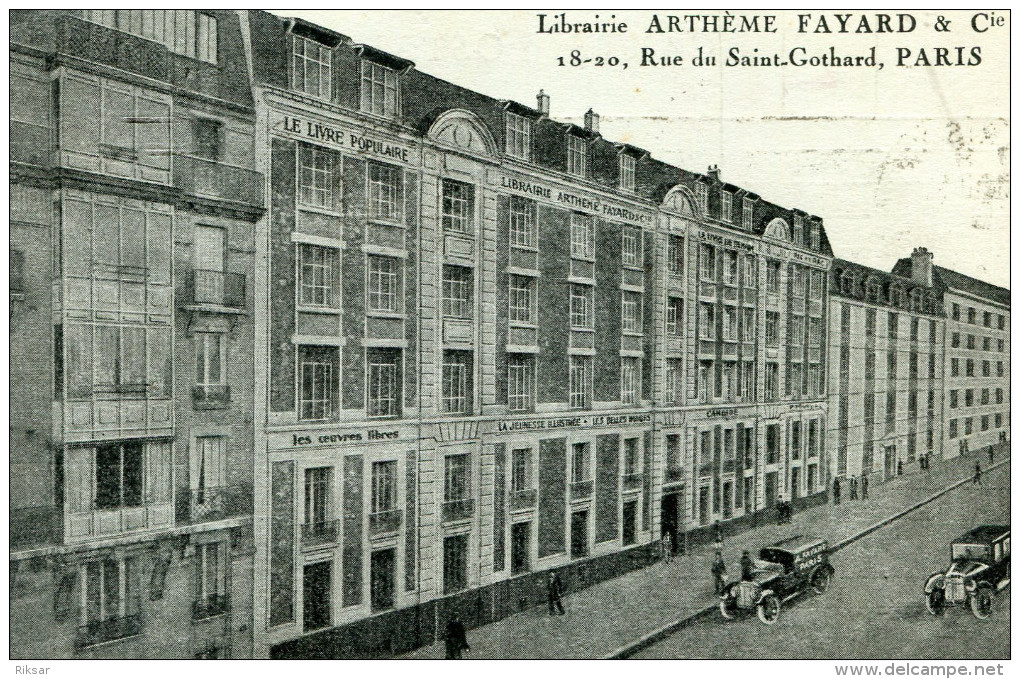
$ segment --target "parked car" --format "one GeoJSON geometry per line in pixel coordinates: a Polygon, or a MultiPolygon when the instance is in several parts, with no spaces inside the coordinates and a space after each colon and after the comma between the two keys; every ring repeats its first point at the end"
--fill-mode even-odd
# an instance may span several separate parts
{"type": "Polygon", "coordinates": [[[782,604],[809,589],[820,595],[828,589],[834,570],[829,562],[830,551],[826,539],[795,536],[760,550],[759,558],[755,560],[751,579],[726,584],[720,599],[720,612],[725,619],[731,619],[743,613],[755,612],[762,623],[772,626],[778,619],[782,604]]]}
{"type": "Polygon", "coordinates": [[[951,563],[945,571],[932,574],[926,581],[924,589],[926,609],[933,615],[942,615],[948,607],[969,605],[974,616],[983,620],[991,615],[995,593],[1009,584],[1010,576],[1010,525],[982,525],[973,529],[951,542],[951,563]]]}

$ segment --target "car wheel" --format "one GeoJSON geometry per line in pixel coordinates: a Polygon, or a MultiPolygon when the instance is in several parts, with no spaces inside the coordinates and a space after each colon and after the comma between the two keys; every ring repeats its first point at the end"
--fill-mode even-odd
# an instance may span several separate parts
{"type": "Polygon", "coordinates": [[[735,618],[737,611],[736,599],[730,596],[725,596],[720,599],[719,607],[722,617],[727,620],[730,620],[735,618]]]}
{"type": "Polygon", "coordinates": [[[984,619],[989,617],[992,613],[993,597],[993,591],[991,586],[986,583],[982,583],[970,597],[970,604],[973,615],[979,619],[984,619]]]}
{"type": "Polygon", "coordinates": [[[831,580],[831,572],[826,568],[822,567],[817,569],[812,575],[811,582],[811,587],[816,594],[822,594],[826,592],[829,587],[831,580]]]}
{"type": "Polygon", "coordinates": [[[757,606],[757,615],[761,622],[767,625],[772,625],[779,619],[781,605],[780,601],[776,595],[771,593],[764,596],[757,606]]]}
{"type": "Polygon", "coordinates": [[[945,591],[940,588],[933,588],[926,596],[925,602],[927,611],[931,614],[936,616],[944,614],[945,610],[945,591]]]}

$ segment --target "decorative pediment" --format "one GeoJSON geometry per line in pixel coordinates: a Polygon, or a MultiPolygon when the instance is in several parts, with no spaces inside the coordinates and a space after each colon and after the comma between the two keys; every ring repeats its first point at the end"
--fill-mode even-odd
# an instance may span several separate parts
{"type": "Polygon", "coordinates": [[[685,186],[677,185],[668,191],[662,202],[662,208],[669,211],[694,218],[699,217],[699,212],[696,206],[697,202],[691,190],[685,186]]]}
{"type": "Polygon", "coordinates": [[[428,137],[432,140],[445,146],[456,148],[472,154],[490,156],[495,155],[496,147],[494,140],[486,127],[479,118],[469,111],[458,109],[453,109],[445,112],[439,116],[429,129],[428,137]]]}
{"type": "Polygon", "coordinates": [[[791,242],[791,233],[789,224],[781,218],[775,218],[767,224],[764,236],[785,242],[791,242]]]}

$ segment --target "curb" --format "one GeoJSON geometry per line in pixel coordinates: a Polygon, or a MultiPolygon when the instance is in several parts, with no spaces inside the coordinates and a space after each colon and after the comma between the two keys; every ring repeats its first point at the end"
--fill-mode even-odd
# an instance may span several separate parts
{"type": "MultiPolygon", "coordinates": [[[[713,604],[685,617],[670,622],[656,629],[602,657],[602,660],[625,659],[703,618],[717,610],[717,605],[713,604]]],[[[831,546],[831,552],[836,552],[908,514],[926,505],[961,486],[972,482],[972,477],[967,477],[946,487],[910,506],[884,519],[865,528],[861,531],[831,546]]],[[[987,472],[1009,463],[1010,457],[988,467],[984,472],[987,472]]]]}

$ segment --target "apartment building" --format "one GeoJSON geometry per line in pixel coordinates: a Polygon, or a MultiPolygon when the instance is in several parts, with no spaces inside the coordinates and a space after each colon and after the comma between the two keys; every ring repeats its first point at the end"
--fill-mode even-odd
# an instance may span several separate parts
{"type": "MultiPolygon", "coordinates": [[[[929,279],[915,280],[838,259],[833,262],[830,278],[831,289],[828,364],[839,381],[833,383],[829,396],[829,427],[826,433],[832,476],[844,484],[852,477],[869,476],[869,482],[883,481],[917,469],[923,456],[936,460],[943,456],[944,337],[946,325],[942,293],[929,279]]],[[[916,248],[911,258],[918,270],[931,269],[932,255],[924,248],[916,248]]]]}
{"type": "Polygon", "coordinates": [[[234,12],[178,10],[14,11],[11,15],[11,385],[11,657],[24,658],[251,657],[253,374],[254,340],[250,291],[254,259],[254,225],[264,212],[262,176],[255,170],[254,111],[239,18],[234,12]]]}

